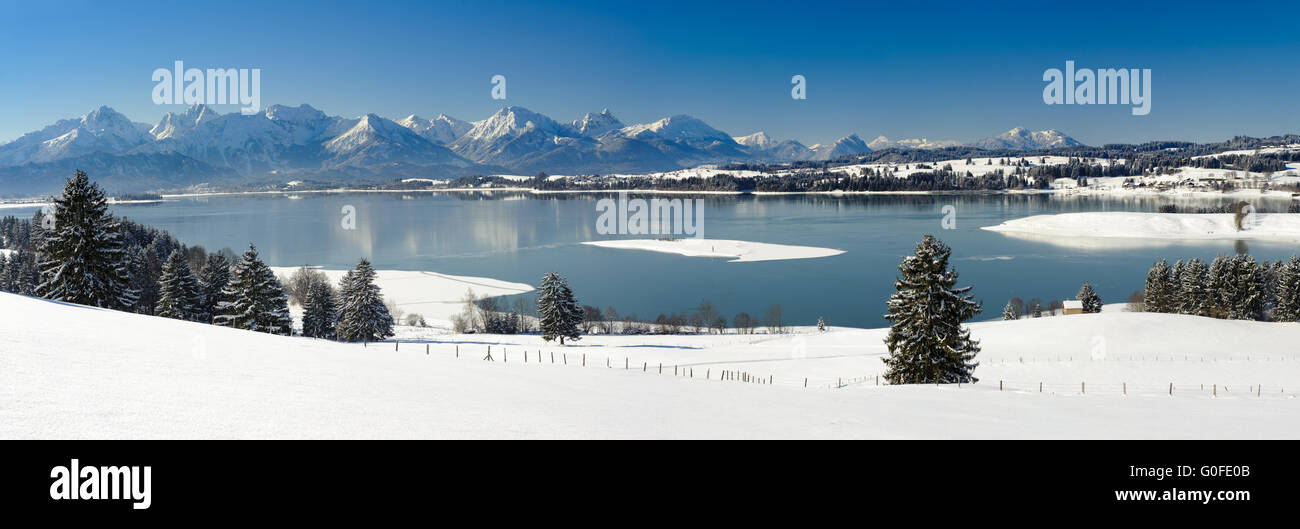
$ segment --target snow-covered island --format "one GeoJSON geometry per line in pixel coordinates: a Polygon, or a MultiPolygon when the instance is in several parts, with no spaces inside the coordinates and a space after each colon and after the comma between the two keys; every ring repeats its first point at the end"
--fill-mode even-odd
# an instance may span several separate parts
{"type": "Polygon", "coordinates": [[[582,243],[607,248],[641,250],[676,254],[693,257],[730,258],[730,262],[749,262],[828,257],[843,254],[843,250],[816,247],[763,243],[746,241],[698,238],[684,238],[682,239],[637,239],[594,241],[582,243]]]}
{"type": "Polygon", "coordinates": [[[986,226],[981,229],[1049,241],[1077,238],[1171,240],[1255,240],[1300,241],[1300,214],[1257,214],[1244,218],[1242,230],[1237,230],[1233,214],[1197,214],[1110,212],[1085,212],[1034,216],[1010,220],[994,226],[986,226]]]}

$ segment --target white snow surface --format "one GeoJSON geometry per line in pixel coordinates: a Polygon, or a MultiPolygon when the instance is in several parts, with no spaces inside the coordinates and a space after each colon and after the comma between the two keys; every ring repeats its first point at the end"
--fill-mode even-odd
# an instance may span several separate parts
{"type": "Polygon", "coordinates": [[[1180,315],[1116,312],[972,324],[982,347],[979,384],[957,386],[875,386],[874,375],[880,373],[885,329],[800,329],[785,335],[589,336],[567,348],[543,343],[538,336],[448,335],[404,327],[401,343],[345,344],[299,337],[284,337],[0,294],[0,434],[0,438],[1016,438],[1300,438],[1300,403],[1293,396],[1300,381],[1300,355],[1284,346],[1300,338],[1299,325],[1216,320],[1180,315]],[[747,372],[772,384],[718,380],[721,370],[747,372]],[[495,362],[482,360],[490,345],[495,362]]]}
{"type": "Polygon", "coordinates": [[[1069,241],[1074,238],[1168,240],[1265,240],[1300,241],[1300,214],[1264,213],[1248,216],[1244,221],[1244,229],[1239,231],[1235,227],[1233,214],[1196,214],[1109,212],[1087,212],[1031,216],[1007,221],[995,226],[987,226],[982,229],[1062,244],[1086,244],[1087,242],[1069,241]]]}
{"type": "Polygon", "coordinates": [[[730,262],[748,262],[828,257],[843,254],[843,250],[815,247],[764,243],[745,241],[698,238],[682,238],[680,239],[629,239],[594,241],[588,241],[583,244],[608,248],[642,250],[678,254],[691,257],[731,258],[730,262]]]}

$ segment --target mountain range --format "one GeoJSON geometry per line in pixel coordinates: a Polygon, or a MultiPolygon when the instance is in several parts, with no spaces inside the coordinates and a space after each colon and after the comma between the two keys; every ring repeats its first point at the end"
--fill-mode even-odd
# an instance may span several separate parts
{"type": "Polygon", "coordinates": [[[443,115],[428,120],[413,114],[396,121],[373,114],[352,118],[330,116],[304,103],[296,107],[273,105],[256,114],[221,114],[201,104],[180,113],[168,113],[155,125],[136,123],[105,105],[78,118],[64,119],[0,145],[0,196],[52,192],[78,167],[92,173],[105,188],[113,192],[257,184],[316,179],[349,182],[368,182],[410,177],[449,177],[501,173],[610,174],[667,171],[707,164],[738,162],[781,163],[809,160],[828,160],[886,149],[925,149],[964,145],[993,149],[1047,149],[1081,144],[1054,130],[1034,132],[1019,128],[968,144],[920,139],[892,141],[882,136],[868,143],[854,133],[828,144],[806,145],[792,139],[775,140],[763,132],[734,137],[693,116],[675,115],[644,124],[624,124],[607,109],[564,123],[519,106],[506,106],[484,120],[469,122],[443,115]]]}

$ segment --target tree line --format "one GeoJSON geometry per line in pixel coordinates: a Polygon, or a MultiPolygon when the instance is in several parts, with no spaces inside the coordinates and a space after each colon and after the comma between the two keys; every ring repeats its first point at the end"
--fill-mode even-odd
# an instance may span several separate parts
{"type": "MultiPolygon", "coordinates": [[[[166,233],[111,216],[105,194],[80,170],[65,182],[61,196],[54,199],[51,216],[39,211],[30,220],[7,217],[0,222],[0,236],[5,246],[17,250],[0,265],[0,290],[84,305],[282,335],[294,334],[284,286],[260,257],[253,243],[238,259],[227,249],[210,253],[198,246],[185,246],[166,233]]],[[[365,258],[339,282],[338,301],[328,312],[330,333],[320,333],[315,326],[312,334],[349,341],[374,341],[392,336],[392,322],[377,286],[373,284],[374,272],[365,258]]]]}
{"type": "Polygon", "coordinates": [[[1294,254],[1286,261],[1261,262],[1246,253],[1229,256],[1221,254],[1208,263],[1198,258],[1179,260],[1171,267],[1163,258],[1149,269],[1143,293],[1143,309],[1150,312],[1182,314],[1228,319],[1288,322],[1300,321],[1300,262],[1294,254]]]}

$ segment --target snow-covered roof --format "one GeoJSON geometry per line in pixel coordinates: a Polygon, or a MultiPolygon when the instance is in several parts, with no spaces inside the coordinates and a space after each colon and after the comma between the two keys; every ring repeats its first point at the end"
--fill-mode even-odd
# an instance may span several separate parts
{"type": "Polygon", "coordinates": [[[1063,303],[1065,309],[1069,309],[1073,308],[1082,309],[1083,305],[1082,301],[1078,300],[1065,300],[1063,303]]]}

